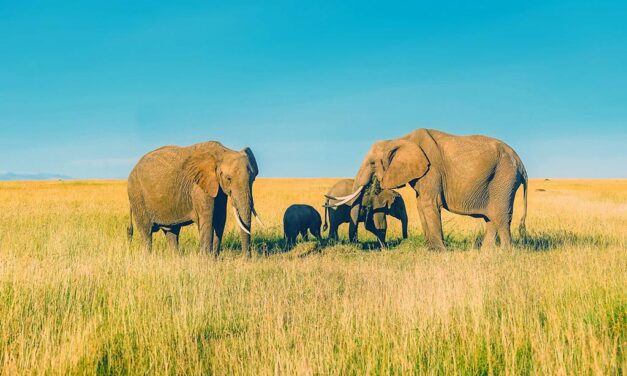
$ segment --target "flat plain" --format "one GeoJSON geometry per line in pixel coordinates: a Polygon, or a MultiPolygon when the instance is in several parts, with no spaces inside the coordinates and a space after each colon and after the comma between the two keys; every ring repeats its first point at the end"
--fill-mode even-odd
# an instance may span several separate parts
{"type": "MultiPolygon", "coordinates": [[[[155,234],[155,251],[151,255],[140,252],[137,242],[127,243],[128,205],[124,181],[0,182],[0,374],[428,374],[624,374],[627,369],[627,180],[530,180],[527,240],[515,235],[516,249],[481,251],[477,248],[484,226],[481,220],[445,213],[443,220],[448,252],[426,251],[411,190],[401,189],[409,211],[409,240],[400,241],[400,224],[390,218],[389,249],[376,250],[373,237],[360,228],[361,245],[302,243],[289,252],[282,252],[282,212],[292,203],[312,204],[322,212],[323,195],[336,179],[258,179],[254,187],[255,202],[266,227],[253,226],[254,257],[250,261],[240,255],[233,219],[228,218],[226,248],[218,261],[199,253],[196,227],[183,229],[180,254],[167,251],[162,234],[155,234]]],[[[516,229],[521,213],[519,190],[512,229],[516,229]]],[[[339,234],[346,240],[346,227],[339,234]]]]}

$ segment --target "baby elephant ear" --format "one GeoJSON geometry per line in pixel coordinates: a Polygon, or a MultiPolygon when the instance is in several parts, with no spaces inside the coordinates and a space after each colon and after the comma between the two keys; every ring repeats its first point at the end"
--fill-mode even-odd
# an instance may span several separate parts
{"type": "Polygon", "coordinates": [[[198,184],[206,193],[215,198],[218,195],[219,185],[217,174],[217,164],[213,156],[207,152],[195,151],[190,157],[186,166],[188,175],[190,176],[194,183],[198,184]]]}
{"type": "Polygon", "coordinates": [[[385,171],[381,183],[381,188],[386,189],[392,189],[400,187],[411,181],[422,177],[428,171],[430,163],[422,149],[416,144],[409,141],[401,140],[391,145],[387,155],[388,167],[385,171]]]}

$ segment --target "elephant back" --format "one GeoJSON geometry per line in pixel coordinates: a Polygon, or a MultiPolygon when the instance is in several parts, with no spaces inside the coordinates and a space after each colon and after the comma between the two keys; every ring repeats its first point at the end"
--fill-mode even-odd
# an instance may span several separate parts
{"type": "Polygon", "coordinates": [[[190,153],[189,149],[176,146],[166,146],[148,153],[142,157],[130,174],[128,184],[129,198],[132,204],[136,201],[142,203],[143,209],[155,223],[167,224],[178,220],[190,210],[191,203],[189,187],[185,187],[181,179],[183,165],[190,153]]]}

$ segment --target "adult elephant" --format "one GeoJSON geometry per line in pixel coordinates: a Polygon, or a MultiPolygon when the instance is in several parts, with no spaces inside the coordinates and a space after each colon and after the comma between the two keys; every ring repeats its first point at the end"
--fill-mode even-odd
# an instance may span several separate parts
{"type": "Polygon", "coordinates": [[[417,129],[401,138],[375,142],[364,159],[353,184],[353,193],[339,198],[335,205],[349,204],[351,208],[351,222],[357,224],[364,193],[379,185],[383,189],[394,189],[408,184],[416,191],[418,211],[428,247],[435,250],[444,250],[441,216],[442,208],[454,213],[485,219],[486,231],[482,247],[495,247],[498,234],[501,246],[511,247],[510,228],[515,194],[521,183],[524,188],[524,208],[519,230],[524,235],[527,206],[527,176],[523,163],[513,149],[501,141],[486,136],[458,136],[431,129],[417,129]]]}
{"type": "MultiPolygon", "coordinates": [[[[381,246],[384,247],[385,243],[387,228],[387,221],[386,216],[391,216],[401,221],[403,239],[407,239],[407,226],[408,222],[405,204],[401,195],[393,190],[383,190],[372,198],[370,203],[365,203],[366,197],[362,197],[361,209],[359,215],[358,222],[363,222],[366,229],[376,236],[381,246]]],[[[329,189],[325,203],[325,222],[322,230],[325,231],[329,228],[329,239],[338,240],[338,227],[344,223],[349,223],[349,238],[353,239],[357,237],[357,226],[351,223],[351,207],[346,204],[337,206],[333,206],[336,200],[328,197],[340,196],[351,194],[354,183],[354,179],[342,179],[335,184],[329,189]]]]}
{"type": "Polygon", "coordinates": [[[227,197],[231,198],[234,217],[240,228],[241,250],[251,257],[250,241],[251,215],[255,215],[252,186],[258,171],[256,160],[250,148],[237,151],[226,148],[219,142],[210,141],[185,147],[167,146],[155,150],[143,156],[131,172],[128,181],[128,193],[130,205],[130,223],[128,229],[129,240],[133,234],[133,217],[140,233],[143,246],[150,252],[152,247],[152,233],[160,229],[165,233],[170,249],[178,250],[178,240],[181,227],[196,223],[200,234],[200,247],[202,251],[219,255],[227,214],[227,197]]]}

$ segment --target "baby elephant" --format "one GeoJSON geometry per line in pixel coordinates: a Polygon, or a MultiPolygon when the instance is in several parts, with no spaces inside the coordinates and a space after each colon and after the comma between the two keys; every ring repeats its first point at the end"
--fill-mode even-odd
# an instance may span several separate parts
{"type": "MultiPolygon", "coordinates": [[[[408,220],[405,204],[401,195],[393,190],[383,190],[375,196],[374,195],[369,209],[362,205],[359,214],[358,222],[364,222],[365,228],[376,236],[381,246],[385,247],[387,227],[387,215],[400,219],[402,227],[402,238],[406,240],[408,236],[407,232],[408,220]]],[[[331,203],[328,197],[325,203],[325,223],[323,228],[324,232],[330,226],[329,234],[329,238],[338,241],[338,227],[344,223],[349,223],[349,238],[353,241],[357,241],[357,227],[352,224],[350,215],[351,207],[347,204],[334,207],[329,205],[331,203]],[[326,225],[328,217],[330,225],[326,225]]],[[[344,179],[339,181],[331,187],[327,195],[335,197],[350,194],[354,183],[354,179],[344,179]]]]}
{"type": "Polygon", "coordinates": [[[322,223],[321,216],[316,209],[309,205],[299,204],[293,204],[286,211],[283,218],[284,234],[287,247],[291,247],[295,244],[297,236],[301,233],[303,240],[307,240],[308,236],[308,231],[319,240],[321,240],[320,229],[322,223]]]}

